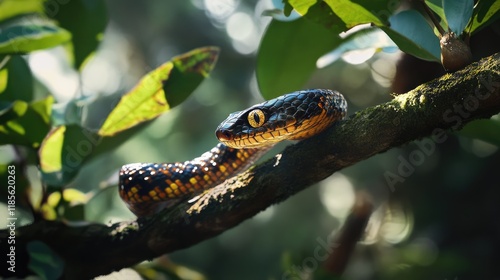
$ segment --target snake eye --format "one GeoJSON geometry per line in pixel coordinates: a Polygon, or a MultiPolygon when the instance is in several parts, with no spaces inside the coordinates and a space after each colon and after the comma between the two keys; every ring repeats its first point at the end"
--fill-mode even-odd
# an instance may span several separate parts
{"type": "Polygon", "coordinates": [[[259,127],[263,125],[265,121],[265,116],[262,110],[258,109],[254,109],[248,113],[248,117],[247,118],[249,125],[255,128],[259,127]]]}

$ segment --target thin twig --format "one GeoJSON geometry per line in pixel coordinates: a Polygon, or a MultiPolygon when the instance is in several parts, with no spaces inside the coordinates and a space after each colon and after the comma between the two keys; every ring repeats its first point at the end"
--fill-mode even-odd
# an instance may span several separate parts
{"type": "Polygon", "coordinates": [[[422,5],[425,11],[435,26],[438,30],[441,36],[442,36],[447,32],[443,29],[438,20],[434,14],[434,12],[429,8],[425,2],[425,0],[421,0],[420,2],[422,5]]]}

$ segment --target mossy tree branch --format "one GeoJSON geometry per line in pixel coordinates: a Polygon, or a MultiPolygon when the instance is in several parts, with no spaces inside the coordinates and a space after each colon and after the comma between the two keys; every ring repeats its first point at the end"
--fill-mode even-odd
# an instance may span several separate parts
{"type": "MultiPolygon", "coordinates": [[[[285,200],[291,196],[343,168],[357,163],[374,155],[416,139],[434,134],[438,136],[450,129],[458,129],[474,119],[487,118],[500,111],[500,55],[496,54],[471,65],[462,70],[425,84],[384,104],[366,109],[358,112],[319,135],[288,147],[279,155],[249,170],[200,196],[196,202],[184,202],[175,207],[136,221],[113,224],[109,226],[97,224],[75,227],[56,221],[38,221],[31,225],[19,228],[16,233],[16,245],[19,250],[29,242],[36,240],[44,242],[63,258],[66,264],[65,277],[73,279],[82,279],[108,273],[166,253],[188,247],[228,230],[270,206],[285,200]]],[[[4,229],[0,234],[2,247],[6,245],[5,239],[8,233],[4,229]]]]}

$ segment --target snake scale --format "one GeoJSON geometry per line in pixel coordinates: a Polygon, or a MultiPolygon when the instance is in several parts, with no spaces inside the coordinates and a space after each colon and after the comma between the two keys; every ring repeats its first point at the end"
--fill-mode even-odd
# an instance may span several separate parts
{"type": "Polygon", "coordinates": [[[183,199],[191,198],[205,190],[214,187],[249,167],[265,153],[276,143],[285,140],[302,140],[319,133],[337,121],[343,119],[347,112],[347,102],[341,94],[335,91],[324,89],[311,89],[290,93],[255,105],[247,109],[230,114],[228,118],[220,124],[216,131],[216,135],[220,143],[209,151],[190,161],[173,163],[133,163],[122,166],[119,175],[119,192],[120,196],[130,210],[137,216],[144,216],[153,214],[183,199]]]}

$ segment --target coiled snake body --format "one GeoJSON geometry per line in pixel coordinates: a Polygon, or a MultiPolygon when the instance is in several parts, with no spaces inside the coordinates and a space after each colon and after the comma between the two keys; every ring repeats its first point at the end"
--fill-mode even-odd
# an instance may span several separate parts
{"type": "Polygon", "coordinates": [[[347,111],[347,104],[343,96],[336,91],[320,89],[313,89],[294,92],[253,106],[245,110],[230,114],[228,118],[220,124],[216,131],[216,135],[221,143],[202,155],[190,161],[173,163],[135,163],[122,166],[119,176],[119,194],[132,212],[138,216],[150,215],[174,203],[180,199],[188,198],[217,185],[247,168],[265,153],[276,143],[283,140],[301,140],[319,133],[336,121],[343,119],[347,111]]]}

